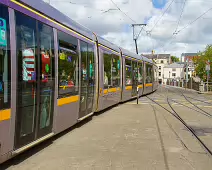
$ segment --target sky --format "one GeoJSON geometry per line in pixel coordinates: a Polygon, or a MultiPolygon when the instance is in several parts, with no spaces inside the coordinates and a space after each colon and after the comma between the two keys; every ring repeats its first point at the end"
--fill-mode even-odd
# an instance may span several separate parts
{"type": "MultiPolygon", "coordinates": [[[[133,34],[131,24],[147,24],[143,29],[137,41],[139,54],[148,54],[153,50],[157,53],[164,53],[173,55],[180,57],[182,53],[187,53],[185,52],[193,53],[204,50],[207,44],[212,44],[212,0],[50,0],[50,6],[51,5],[69,17],[106,39],[121,47],[129,50],[135,53],[135,44],[133,40],[133,34]],[[194,22],[193,21],[205,12],[208,12],[194,22]],[[172,34],[175,32],[179,32],[176,34],[172,34]],[[146,34],[150,32],[152,34],[146,34]]],[[[139,32],[141,28],[136,26],[135,33],[139,32]]],[[[48,2],[49,0],[43,0],[48,2]]]]}

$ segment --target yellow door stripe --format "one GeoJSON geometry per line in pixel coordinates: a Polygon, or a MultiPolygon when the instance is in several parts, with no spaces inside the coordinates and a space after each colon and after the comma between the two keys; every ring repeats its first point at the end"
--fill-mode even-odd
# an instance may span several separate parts
{"type": "Polygon", "coordinates": [[[108,92],[116,92],[118,90],[115,88],[110,88],[109,87],[108,92]]]}
{"type": "Polygon", "coordinates": [[[138,88],[143,88],[143,85],[138,85],[138,88]]]}
{"type": "Polygon", "coordinates": [[[117,91],[121,91],[121,88],[119,87],[118,86],[117,91]]]}
{"type": "Polygon", "coordinates": [[[0,122],[6,120],[10,119],[11,117],[11,109],[6,109],[8,110],[0,110],[0,122]]]}
{"type": "Polygon", "coordinates": [[[79,100],[79,96],[78,95],[76,96],[72,96],[65,98],[58,99],[58,106],[60,106],[71,103],[76,102],[79,100]]]}
{"type": "Polygon", "coordinates": [[[151,87],[152,85],[152,83],[148,83],[150,84],[145,84],[146,87],[151,87]]]}
{"type": "Polygon", "coordinates": [[[121,88],[119,86],[118,88],[114,88],[104,89],[104,94],[113,93],[121,90],[121,88]]]}
{"type": "Polygon", "coordinates": [[[108,89],[104,89],[104,94],[108,94],[108,89]]]}
{"type": "Polygon", "coordinates": [[[40,17],[44,18],[57,25],[75,34],[81,37],[86,39],[87,40],[91,42],[95,42],[94,41],[80,34],[66,26],[63,25],[55,21],[44,15],[43,15],[40,13],[24,5],[19,2],[18,2],[15,0],[9,0],[12,2],[30,11],[34,13],[35,14],[39,15],[40,17]]]}
{"type": "Polygon", "coordinates": [[[126,86],[125,89],[127,90],[131,90],[132,88],[132,86],[126,86]]]}

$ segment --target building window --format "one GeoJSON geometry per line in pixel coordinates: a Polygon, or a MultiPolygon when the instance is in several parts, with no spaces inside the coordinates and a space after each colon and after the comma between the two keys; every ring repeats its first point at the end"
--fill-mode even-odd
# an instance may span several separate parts
{"type": "Polygon", "coordinates": [[[159,76],[161,76],[161,72],[159,72],[159,76]]]}
{"type": "Polygon", "coordinates": [[[11,73],[10,60],[10,35],[9,21],[8,8],[2,5],[0,5],[0,19],[1,35],[0,42],[0,110],[10,108],[10,98],[11,100],[10,93],[11,73]]]}
{"type": "Polygon", "coordinates": [[[176,71],[176,68],[172,68],[172,71],[176,71]]]}
{"type": "Polygon", "coordinates": [[[78,93],[79,85],[79,77],[78,64],[79,66],[78,60],[77,43],[77,39],[74,37],[68,34],[58,31],[59,49],[59,56],[58,61],[59,59],[58,66],[58,78],[59,84],[58,82],[59,88],[59,98],[68,96],[73,95],[77,95],[78,93]]]}
{"type": "Polygon", "coordinates": [[[172,76],[175,77],[176,75],[176,73],[172,73],[172,76]]]}
{"type": "Polygon", "coordinates": [[[161,66],[159,66],[159,70],[161,70],[161,66]]]}
{"type": "Polygon", "coordinates": [[[160,63],[164,63],[162,59],[160,62],[160,63]]]}

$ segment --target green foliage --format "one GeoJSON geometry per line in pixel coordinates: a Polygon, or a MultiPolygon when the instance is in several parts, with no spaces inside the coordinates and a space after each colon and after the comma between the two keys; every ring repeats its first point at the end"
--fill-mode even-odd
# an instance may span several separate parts
{"type": "Polygon", "coordinates": [[[179,62],[180,61],[178,57],[174,56],[171,56],[171,59],[173,63],[175,62],[179,62]]]}
{"type": "MultiPolygon", "coordinates": [[[[204,81],[208,80],[207,79],[205,67],[206,67],[206,61],[210,60],[210,66],[212,69],[212,45],[207,45],[204,51],[200,52],[199,51],[199,56],[198,58],[194,58],[193,61],[196,66],[195,70],[196,74],[197,75],[204,81]]],[[[210,75],[209,80],[210,81],[212,81],[212,79],[210,75]]],[[[210,74],[211,76],[212,74],[212,70],[210,70],[210,74]]]]}

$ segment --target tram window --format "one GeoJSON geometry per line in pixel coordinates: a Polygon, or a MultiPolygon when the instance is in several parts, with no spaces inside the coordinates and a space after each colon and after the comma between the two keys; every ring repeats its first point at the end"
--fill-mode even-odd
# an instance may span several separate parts
{"type": "Polygon", "coordinates": [[[81,84],[86,83],[86,85],[88,80],[89,85],[94,86],[95,82],[95,69],[94,52],[94,46],[83,41],[80,41],[81,60],[82,64],[81,63],[82,79],[81,84]]]}
{"type": "Polygon", "coordinates": [[[138,75],[138,71],[137,68],[138,70],[137,66],[137,62],[136,61],[132,61],[132,77],[134,85],[135,83],[138,79],[137,80],[138,75]]]}
{"type": "Polygon", "coordinates": [[[141,84],[143,84],[143,67],[142,63],[138,63],[138,82],[139,86],[141,84]]]}
{"type": "Polygon", "coordinates": [[[72,95],[76,95],[78,94],[79,84],[78,86],[79,74],[78,68],[79,62],[78,64],[77,40],[76,38],[72,36],[67,34],[60,31],[58,31],[59,49],[58,76],[59,94],[59,98],[60,98],[72,95]]]}
{"type": "Polygon", "coordinates": [[[146,79],[146,83],[152,83],[152,66],[148,64],[146,64],[146,76],[147,74],[146,79]]]}
{"type": "Polygon", "coordinates": [[[88,44],[88,54],[89,62],[88,60],[89,64],[89,84],[90,86],[94,86],[95,84],[95,62],[94,58],[95,60],[94,53],[94,46],[90,44],[88,44]]]}
{"type": "Polygon", "coordinates": [[[11,99],[10,94],[11,76],[10,57],[10,36],[9,23],[8,8],[3,5],[0,4],[0,30],[1,28],[0,35],[0,110],[10,108],[10,101],[11,99]]]}
{"type": "Polygon", "coordinates": [[[115,87],[119,87],[120,85],[120,57],[114,54],[111,56],[113,56],[112,63],[112,86],[115,87]]]}
{"type": "Polygon", "coordinates": [[[104,57],[104,88],[112,87],[111,76],[112,78],[111,72],[112,58],[112,54],[111,54],[108,52],[104,51],[104,55],[103,53],[104,57]]]}
{"type": "Polygon", "coordinates": [[[126,77],[126,80],[125,85],[132,85],[132,61],[127,59],[125,59],[125,71],[126,75],[125,73],[126,77]]]}
{"type": "Polygon", "coordinates": [[[54,77],[54,45],[53,30],[52,28],[44,24],[40,23],[38,25],[40,37],[40,48],[41,66],[41,76],[42,82],[48,82],[49,80],[51,81],[54,77]]]}

